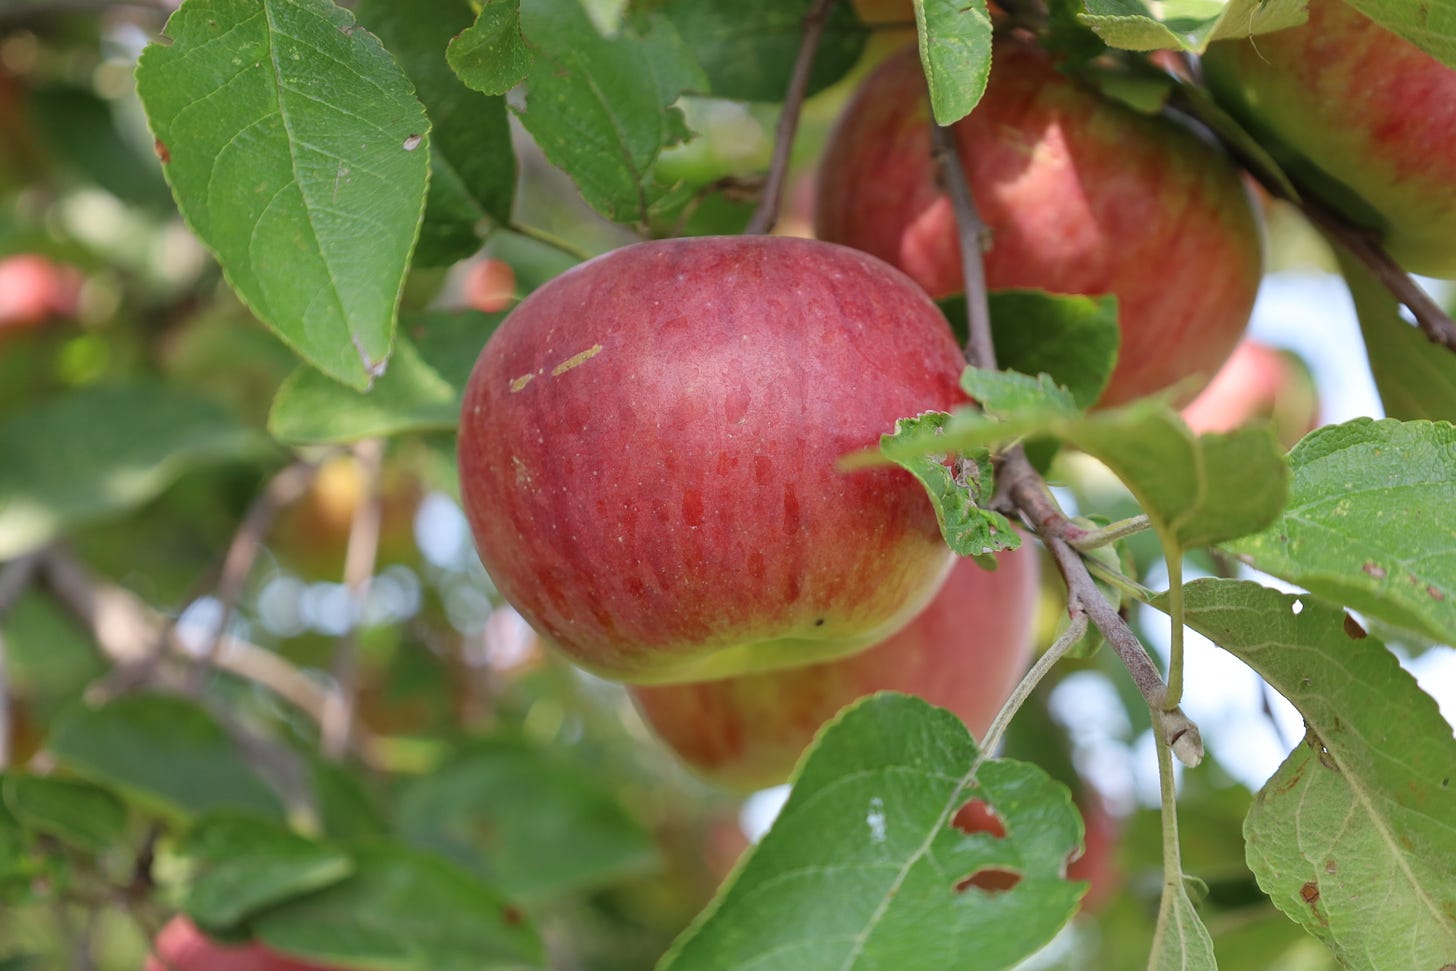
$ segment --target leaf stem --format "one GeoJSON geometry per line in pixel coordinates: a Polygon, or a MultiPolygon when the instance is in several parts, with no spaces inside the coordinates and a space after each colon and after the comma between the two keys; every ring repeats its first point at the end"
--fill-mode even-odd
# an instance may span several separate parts
{"type": "Polygon", "coordinates": [[[1182,573],[1183,562],[1181,552],[1174,545],[1171,551],[1165,545],[1164,556],[1169,576],[1168,611],[1171,623],[1170,640],[1170,657],[1168,671],[1166,709],[1174,708],[1180,701],[1183,688],[1184,660],[1184,603],[1182,573]]]}
{"type": "Polygon", "coordinates": [[[501,226],[505,230],[538,242],[582,262],[592,259],[595,255],[565,239],[538,227],[512,221],[501,226]]]}
{"type": "Polygon", "coordinates": [[[1151,522],[1147,514],[1140,514],[1099,528],[1085,531],[1080,538],[1068,538],[1068,542],[1078,550],[1084,552],[1104,546],[1136,534],[1150,527],[1151,522]]]}
{"type": "Polygon", "coordinates": [[[1070,624],[1047,650],[1042,654],[1016,687],[987,730],[981,744],[982,750],[987,753],[994,752],[998,747],[1012,719],[1047,674],[1085,634],[1088,626],[1087,615],[1079,609],[1070,611],[1070,624]]]}
{"type": "Polygon", "coordinates": [[[1113,587],[1123,594],[1143,603],[1151,603],[1155,596],[1155,592],[1121,572],[1094,558],[1085,558],[1084,561],[1090,573],[1097,579],[1113,587]]]}
{"type": "Polygon", "coordinates": [[[766,234],[772,230],[778,218],[794,140],[802,108],[807,92],[813,65],[829,14],[837,0],[818,0],[803,18],[803,34],[775,131],[775,143],[768,174],[759,203],[744,230],[745,234],[766,234]]]}

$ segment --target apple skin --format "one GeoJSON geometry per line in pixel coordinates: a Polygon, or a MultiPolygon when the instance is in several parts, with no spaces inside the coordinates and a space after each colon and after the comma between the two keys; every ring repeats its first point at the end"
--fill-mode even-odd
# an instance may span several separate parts
{"type": "Polygon", "coordinates": [[[465,392],[459,438],[462,499],[482,561],[501,593],[544,638],[580,664],[606,677],[639,683],[702,680],[806,663],[857,651],[899,629],[931,598],[952,563],[922,486],[902,469],[839,472],[839,457],[876,444],[900,417],[966,404],[958,383],[964,361],[944,317],[908,277],[864,253],[813,240],[752,236],[687,238],[634,244],[575,267],[532,293],[508,317],[481,352],[465,392]]]}
{"type": "Polygon", "coordinates": [[[1319,425],[1319,403],[1313,377],[1308,368],[1296,355],[1250,340],[1242,342],[1205,390],[1181,412],[1183,419],[1196,434],[1223,433],[1259,419],[1269,419],[1274,422],[1277,438],[1287,450],[1319,425]]]}
{"type": "MultiPolygon", "coordinates": [[[[953,128],[974,198],[991,235],[983,260],[990,289],[1030,288],[1069,294],[1115,294],[1119,301],[1121,344],[1117,364],[1100,404],[1108,407],[1177,385],[1184,401],[1192,397],[1234,347],[1247,325],[1262,270],[1260,233],[1248,195],[1232,165],[1191,132],[1169,121],[1139,114],[1061,75],[1048,55],[1030,43],[1008,37],[996,41],[988,90],[974,111],[953,128]]],[[[866,250],[903,269],[936,298],[964,291],[953,209],[938,180],[931,154],[929,109],[917,52],[908,47],[869,74],[847,107],[824,150],[819,173],[815,235],[866,250]]]]}
{"type": "Polygon", "coordinates": [[[470,265],[464,277],[463,288],[467,304],[474,309],[486,313],[496,313],[506,310],[515,302],[516,278],[514,270],[510,263],[494,258],[484,258],[470,265]]]}
{"type": "Polygon", "coordinates": [[[1026,546],[997,554],[998,570],[988,572],[969,559],[958,562],[933,600],[910,624],[883,642],[851,656],[809,666],[702,683],[630,687],[630,694],[649,726],[697,773],[730,789],[749,791],[784,782],[821,726],[845,706],[881,689],[915,694],[958,715],[976,737],[981,737],[1025,671],[1030,660],[1038,591],[1039,560],[1036,549],[1026,546]]]}
{"type": "Polygon", "coordinates": [[[280,955],[256,943],[241,945],[224,944],[211,940],[185,916],[179,915],[168,922],[155,939],[153,953],[148,956],[144,971],[344,971],[338,967],[317,964],[280,955]]]}
{"type": "Polygon", "coordinates": [[[1342,1],[1311,0],[1306,24],[1245,40],[1219,41],[1202,58],[1206,80],[1216,100],[1246,126],[1304,188],[1361,226],[1381,234],[1387,252],[1409,272],[1456,279],[1456,71],[1406,40],[1382,28],[1342,1]]]}

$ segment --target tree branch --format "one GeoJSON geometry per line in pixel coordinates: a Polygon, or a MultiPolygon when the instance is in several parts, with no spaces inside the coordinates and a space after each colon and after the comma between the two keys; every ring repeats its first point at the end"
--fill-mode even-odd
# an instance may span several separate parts
{"type": "Polygon", "coordinates": [[[775,132],[775,142],[768,175],[759,204],[745,229],[746,234],[765,234],[772,230],[778,217],[793,144],[803,103],[806,96],[813,64],[830,11],[837,0],[818,0],[803,19],[803,35],[775,132]]]}
{"type": "Polygon", "coordinates": [[[368,439],[355,445],[355,460],[364,483],[364,494],[354,514],[345,555],[344,582],[350,593],[350,625],[337,644],[332,665],[337,690],[330,694],[321,721],[321,748],[331,758],[340,759],[348,749],[355,730],[359,670],[358,643],[379,546],[381,519],[380,481],[384,444],[381,439],[368,439]]]}
{"type": "MultiPolygon", "coordinates": [[[[8,562],[0,572],[0,621],[29,587],[39,561],[39,554],[30,554],[8,562]]],[[[11,745],[10,720],[11,712],[6,643],[3,630],[0,630],[0,772],[8,767],[11,759],[11,745]]]]}
{"type": "MultiPolygon", "coordinates": [[[[1159,723],[1163,738],[1186,764],[1195,765],[1202,757],[1202,744],[1196,727],[1177,706],[1166,710],[1167,687],[1146,649],[1119,613],[1103,598],[1073,542],[1088,533],[1069,520],[1050,494],[1046,485],[1020,446],[1013,446],[999,456],[999,489],[1039,535],[1053,557],[1067,587],[1069,608],[1084,613],[1117,653],[1159,723]]],[[[994,369],[996,365],[981,250],[985,227],[976,212],[955,140],[945,129],[931,123],[939,173],[954,210],[967,287],[966,297],[969,333],[965,355],[974,366],[994,369]]]]}

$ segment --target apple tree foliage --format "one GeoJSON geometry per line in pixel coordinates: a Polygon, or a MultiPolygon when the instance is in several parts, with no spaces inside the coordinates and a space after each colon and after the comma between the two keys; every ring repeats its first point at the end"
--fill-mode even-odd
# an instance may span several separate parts
{"type": "MultiPolygon", "coordinates": [[[[1456,645],[1456,356],[1419,336],[1379,281],[1342,256],[1387,418],[1320,427],[1284,455],[1264,426],[1197,437],[1163,399],[1089,412],[1117,357],[1113,301],[1001,292],[989,300],[1001,371],[967,369],[963,384],[981,408],[908,420],[855,463],[899,462],[926,480],[948,539],[968,555],[1011,533],[995,502],[993,453],[1020,443],[1095,527],[1119,520],[1116,545],[1086,554],[1103,591],[1143,633],[1172,629],[1170,683],[1180,683],[1184,624],[1239,660],[1299,711],[1306,733],[1257,793],[1233,781],[1225,747],[1181,775],[1176,809],[1123,806],[1118,861],[1100,860],[1113,899],[1078,911],[1088,885],[1065,876],[1090,812],[1083,727],[1049,715],[1056,686],[1091,674],[1125,701],[1124,742],[1157,724],[1111,650],[1090,635],[1031,692],[996,751],[984,750],[951,715],[908,696],[876,695],[847,709],[818,736],[771,831],[741,858],[736,801],[688,777],[646,738],[619,691],[526,648],[524,662],[479,649],[511,637],[461,536],[424,527],[455,492],[452,439],[469,366],[501,316],[464,309],[449,268],[482,250],[513,265],[522,294],[593,254],[648,236],[742,231],[752,212],[808,16],[824,17],[794,170],[807,170],[858,63],[890,32],[916,33],[936,120],[946,125],[972,111],[991,70],[992,17],[980,0],[916,0],[873,27],[848,3],[687,0],[234,0],[61,4],[6,0],[0,17],[0,253],[38,251],[85,274],[74,316],[0,338],[0,968],[140,968],[148,939],[178,910],[220,940],[254,939],[294,956],[355,968],[949,969],[1302,967],[1447,971],[1456,966],[1456,738],[1397,657],[1456,645]],[[363,482],[339,529],[270,529],[327,458],[354,454],[363,482]],[[390,481],[401,475],[435,496],[399,563],[385,555],[390,481]],[[302,581],[295,565],[302,544],[336,559],[340,583],[302,581]],[[1001,823],[996,833],[957,824],[960,809],[979,800],[1001,823]],[[1121,485],[1078,476],[1076,452],[1095,458],[1121,485]],[[951,451],[975,463],[974,488],[946,471],[951,451]]],[[[1301,23],[1301,0],[1049,3],[1044,36],[1113,93],[1149,111],[1189,104],[1270,179],[1278,166],[1194,85],[1149,74],[1144,51],[1203,52],[1211,42],[1301,23]]],[[[1359,10],[1456,68],[1456,8],[1447,0],[1359,0],[1359,10]]],[[[1059,591],[1049,589],[1043,648],[1058,638],[1059,591]]],[[[942,305],[959,326],[965,301],[942,305]]]]}

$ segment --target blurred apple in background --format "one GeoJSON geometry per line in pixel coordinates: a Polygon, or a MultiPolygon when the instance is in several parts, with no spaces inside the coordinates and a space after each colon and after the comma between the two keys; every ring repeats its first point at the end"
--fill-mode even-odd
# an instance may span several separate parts
{"type": "Polygon", "coordinates": [[[952,563],[923,486],[901,469],[841,472],[841,456],[876,444],[898,418],[965,403],[958,381],[965,362],[943,315],[911,280],[878,259],[845,247],[784,236],[674,238],[628,246],[577,266],[536,290],[513,311],[486,345],[467,384],[459,435],[461,496],[482,561],[503,596],[556,648],[600,676],[643,683],[700,680],[805,664],[855,652],[901,628],[934,594],[952,563]]]}
{"type": "Polygon", "coordinates": [[[516,277],[512,266],[503,260],[492,258],[484,258],[471,263],[464,273],[463,290],[467,305],[476,310],[487,313],[495,313],[508,309],[516,300],[516,277]]]}
{"type": "MultiPolygon", "coordinates": [[[[1262,272],[1261,241],[1248,195],[1234,167],[1193,132],[1166,119],[1143,115],[1061,74],[1049,55],[1030,43],[1006,36],[996,42],[989,86],[973,113],[953,127],[975,200],[991,234],[984,267],[991,289],[1031,288],[1070,294],[1114,294],[1119,300],[1121,340],[1118,363],[1100,404],[1112,405],[1178,385],[1189,399],[1200,389],[1186,379],[1207,374],[1229,355],[1246,328],[1262,272]]],[[[815,231],[819,238],[862,248],[903,269],[936,298],[964,289],[953,210],[934,169],[924,77],[915,48],[906,48],[870,74],[846,109],[825,150],[819,173],[815,231]]]]}
{"type": "Polygon", "coordinates": [[[54,318],[71,317],[77,312],[82,278],[79,270],[34,253],[24,253],[0,259],[0,329],[36,326],[54,318]]]}
{"type": "Polygon", "coordinates": [[[1313,376],[1304,361],[1292,352],[1273,348],[1251,340],[1243,341],[1205,390],[1182,411],[1183,418],[1195,433],[1225,432],[1258,419],[1271,419],[1275,425],[1277,437],[1286,450],[1319,425],[1319,401],[1313,376]]]}
{"type": "MultiPolygon", "coordinates": [[[[339,581],[342,575],[349,534],[359,506],[364,501],[366,484],[354,458],[341,454],[323,462],[303,499],[282,511],[270,533],[269,544],[278,554],[281,564],[306,579],[339,581]]],[[[406,469],[386,462],[381,477],[381,516],[377,560],[380,564],[415,561],[419,552],[414,537],[414,518],[426,491],[423,483],[406,469]]]]}
{"type": "Polygon", "coordinates": [[[906,628],[879,644],[849,657],[804,667],[701,683],[631,687],[630,692],[648,724],[691,768],[711,780],[738,790],[753,790],[785,781],[820,727],[846,705],[878,690],[892,690],[918,695],[957,714],[977,738],[981,737],[1028,666],[1037,600],[1039,564],[1036,548],[1029,545],[997,555],[999,568],[988,572],[971,560],[959,561],[934,599],[906,628]]]}
{"type": "Polygon", "coordinates": [[[186,917],[178,914],[157,935],[152,954],[146,962],[145,971],[345,971],[334,966],[326,966],[287,957],[267,949],[260,944],[228,945],[211,940],[186,917]]]}
{"type": "Polygon", "coordinates": [[[1216,99],[1267,148],[1302,187],[1362,226],[1380,233],[1389,254],[1411,272],[1456,279],[1456,71],[1410,42],[1381,27],[1341,0],[1310,0],[1307,24],[1255,37],[1212,44],[1202,60],[1206,80],[1216,99]]]}

